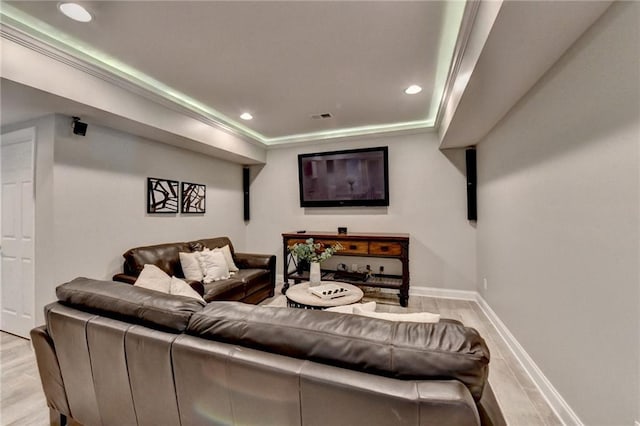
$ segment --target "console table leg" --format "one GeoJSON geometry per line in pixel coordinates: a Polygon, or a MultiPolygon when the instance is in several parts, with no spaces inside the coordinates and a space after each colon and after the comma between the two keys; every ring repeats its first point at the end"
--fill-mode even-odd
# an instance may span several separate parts
{"type": "Polygon", "coordinates": [[[282,290],[282,294],[284,295],[288,289],[290,285],[289,286],[288,280],[285,282],[284,282],[282,290]]]}
{"type": "Polygon", "coordinates": [[[408,305],[408,301],[409,297],[408,292],[407,290],[400,290],[399,298],[400,300],[400,305],[403,307],[407,307],[408,305]]]}

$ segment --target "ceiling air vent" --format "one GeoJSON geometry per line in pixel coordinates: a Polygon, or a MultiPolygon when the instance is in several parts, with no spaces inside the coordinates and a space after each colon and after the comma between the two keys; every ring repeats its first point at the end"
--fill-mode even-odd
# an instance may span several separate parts
{"type": "Polygon", "coordinates": [[[315,114],[311,115],[311,118],[314,119],[318,120],[329,119],[333,117],[331,113],[322,113],[320,114],[315,114]]]}

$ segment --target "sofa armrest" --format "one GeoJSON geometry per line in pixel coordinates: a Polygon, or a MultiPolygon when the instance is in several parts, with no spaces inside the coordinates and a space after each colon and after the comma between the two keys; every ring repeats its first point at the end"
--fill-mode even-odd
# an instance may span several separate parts
{"type": "Polygon", "coordinates": [[[240,253],[236,252],[234,255],[234,259],[237,266],[241,269],[255,268],[262,269],[271,269],[272,265],[275,272],[275,255],[256,254],[246,253],[240,253]]]}
{"type": "Polygon", "coordinates": [[[112,280],[129,284],[134,284],[138,277],[121,273],[117,274],[112,277],[112,280]]]}
{"type": "Polygon", "coordinates": [[[200,296],[204,296],[204,291],[205,291],[203,283],[201,281],[189,280],[185,278],[180,278],[192,287],[200,296]]]}
{"type": "Polygon", "coordinates": [[[35,355],[39,373],[46,400],[47,405],[51,408],[66,416],[70,416],[70,410],[68,404],[66,390],[63,381],[54,344],[44,325],[31,330],[30,335],[35,355]]]}

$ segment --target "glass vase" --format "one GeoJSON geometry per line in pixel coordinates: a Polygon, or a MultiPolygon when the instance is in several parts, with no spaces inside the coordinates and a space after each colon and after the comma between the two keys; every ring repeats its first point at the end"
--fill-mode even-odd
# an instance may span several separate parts
{"type": "Polygon", "coordinates": [[[320,285],[321,281],[321,277],[320,264],[319,262],[311,262],[310,267],[310,273],[309,277],[310,283],[310,287],[320,285]]]}

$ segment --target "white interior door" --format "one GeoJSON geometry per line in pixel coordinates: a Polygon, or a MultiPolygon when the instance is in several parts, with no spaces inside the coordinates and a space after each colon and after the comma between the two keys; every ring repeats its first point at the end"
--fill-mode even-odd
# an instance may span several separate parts
{"type": "Polygon", "coordinates": [[[35,207],[34,172],[35,127],[14,132],[3,134],[0,139],[1,185],[1,216],[0,220],[1,256],[0,329],[24,337],[28,337],[30,329],[34,327],[35,294],[34,269],[34,211],[35,207]]]}

